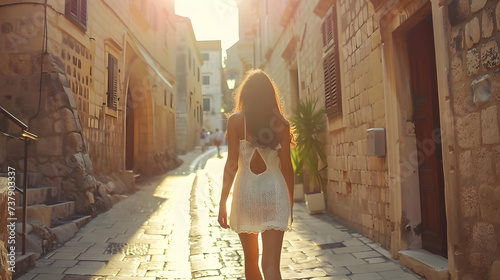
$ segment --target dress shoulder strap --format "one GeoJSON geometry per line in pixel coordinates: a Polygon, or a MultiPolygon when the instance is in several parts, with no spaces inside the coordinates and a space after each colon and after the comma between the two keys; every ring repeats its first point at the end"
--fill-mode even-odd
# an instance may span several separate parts
{"type": "Polygon", "coordinates": [[[244,120],[244,138],[246,141],[246,120],[245,116],[243,116],[244,120]]]}

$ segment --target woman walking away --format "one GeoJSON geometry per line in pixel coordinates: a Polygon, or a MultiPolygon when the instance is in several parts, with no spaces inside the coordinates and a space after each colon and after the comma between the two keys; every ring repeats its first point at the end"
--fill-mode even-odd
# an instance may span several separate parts
{"type": "Polygon", "coordinates": [[[223,185],[219,210],[218,222],[224,228],[230,228],[238,233],[244,250],[246,280],[256,280],[263,279],[258,262],[259,257],[258,234],[262,234],[262,272],[265,280],[274,280],[281,279],[280,266],[281,249],[284,233],[291,225],[292,221],[294,177],[290,154],[290,146],[293,140],[293,132],[284,116],[277,89],[267,74],[260,70],[254,70],[248,73],[237,92],[235,112],[229,117],[227,124],[228,157],[224,170],[223,185]],[[234,179],[234,188],[230,216],[228,222],[226,204],[234,179]]]}

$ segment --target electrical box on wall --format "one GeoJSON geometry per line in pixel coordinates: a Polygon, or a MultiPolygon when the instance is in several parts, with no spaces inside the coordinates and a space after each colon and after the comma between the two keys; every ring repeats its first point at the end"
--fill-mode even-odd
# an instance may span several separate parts
{"type": "Polygon", "coordinates": [[[386,150],[385,129],[383,128],[370,128],[372,129],[367,129],[367,155],[372,156],[385,156],[386,154],[386,150]]]}

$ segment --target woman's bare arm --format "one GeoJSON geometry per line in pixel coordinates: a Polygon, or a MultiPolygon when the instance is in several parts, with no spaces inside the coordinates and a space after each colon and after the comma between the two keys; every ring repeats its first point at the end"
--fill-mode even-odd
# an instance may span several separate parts
{"type": "Polygon", "coordinates": [[[280,139],[281,149],[279,150],[280,166],[281,171],[285,179],[286,184],[290,201],[291,212],[291,216],[293,219],[293,204],[294,182],[294,174],[291,159],[290,144],[289,125],[287,123],[286,129],[280,130],[280,139]]]}
{"type": "Polygon", "coordinates": [[[236,173],[238,169],[239,145],[239,139],[237,133],[237,122],[235,119],[235,114],[228,118],[227,127],[227,133],[228,153],[228,157],[224,169],[223,184],[220,202],[219,207],[219,216],[218,220],[220,225],[224,228],[229,228],[227,220],[227,215],[226,204],[234,179],[236,173]]]}

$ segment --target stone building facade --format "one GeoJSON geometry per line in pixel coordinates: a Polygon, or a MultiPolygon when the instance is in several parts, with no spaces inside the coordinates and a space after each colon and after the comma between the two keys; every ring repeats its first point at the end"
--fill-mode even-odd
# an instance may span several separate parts
{"type": "Polygon", "coordinates": [[[201,70],[203,105],[203,127],[207,130],[213,133],[217,129],[222,130],[224,129],[223,120],[223,112],[221,112],[222,106],[224,99],[225,89],[227,89],[226,81],[223,76],[221,40],[215,40],[213,41],[198,41],[198,43],[202,56],[204,62],[201,70]]]}
{"type": "Polygon", "coordinates": [[[484,0],[386,0],[248,1],[240,3],[240,37],[240,58],[247,67],[261,68],[270,74],[279,87],[286,108],[293,108],[298,101],[313,95],[324,105],[328,116],[328,170],[325,194],[328,210],[342,221],[385,247],[404,264],[431,279],[498,279],[500,271],[500,229],[497,217],[500,207],[499,131],[498,96],[499,72],[498,46],[500,1],[484,0]],[[425,266],[418,255],[432,256],[434,269],[425,266]],[[381,139],[370,138],[373,127],[383,131],[381,139]],[[386,151],[373,151],[372,144],[380,144],[386,151]]]}
{"type": "MultiPolygon", "coordinates": [[[[49,0],[45,6],[43,1],[2,1],[0,8],[0,55],[3,62],[0,72],[0,104],[30,126],[31,131],[39,136],[38,141],[31,143],[29,171],[42,174],[42,185],[63,187],[64,199],[77,200],[77,212],[84,212],[89,200],[84,191],[96,185],[94,174],[109,174],[123,170],[132,170],[136,173],[147,175],[166,171],[178,164],[175,155],[175,110],[177,102],[175,84],[175,35],[174,1],[147,1],[129,0],[125,1],[49,0]]],[[[9,165],[19,167],[22,156],[22,142],[1,138],[0,167],[3,171],[9,165]]],[[[18,133],[6,120],[2,124],[5,130],[18,133]]]]}
{"type": "Polygon", "coordinates": [[[188,18],[177,16],[177,50],[176,59],[177,67],[176,71],[177,93],[176,124],[177,149],[180,153],[184,153],[193,150],[195,146],[200,145],[200,133],[203,122],[203,115],[201,81],[201,68],[203,61],[190,20],[188,18]]]}

